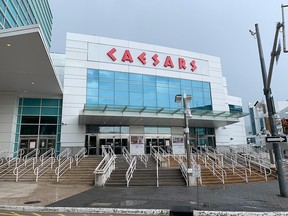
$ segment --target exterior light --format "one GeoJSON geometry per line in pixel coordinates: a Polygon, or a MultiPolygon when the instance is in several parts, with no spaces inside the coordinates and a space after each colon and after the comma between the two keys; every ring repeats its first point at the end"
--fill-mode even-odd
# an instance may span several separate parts
{"type": "Polygon", "coordinates": [[[9,43],[6,44],[7,47],[11,47],[11,44],[9,43]]]}

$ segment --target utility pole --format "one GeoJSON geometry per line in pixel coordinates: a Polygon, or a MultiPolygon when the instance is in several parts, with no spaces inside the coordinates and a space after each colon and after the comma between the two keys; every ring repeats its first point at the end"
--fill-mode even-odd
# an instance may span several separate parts
{"type": "MultiPolygon", "coordinates": [[[[279,136],[278,131],[275,125],[274,116],[276,113],[274,104],[274,100],[272,95],[272,91],[270,86],[271,82],[274,63],[275,58],[280,55],[279,48],[277,51],[277,42],[280,29],[284,25],[279,22],[276,27],[276,29],[273,46],[271,55],[268,78],[267,79],[267,75],[265,63],[264,59],[260,35],[258,24],[255,24],[256,35],[258,46],[262,75],[264,88],[263,89],[266,101],[268,113],[269,123],[270,121],[271,135],[274,136],[279,136]]],[[[279,188],[281,197],[288,197],[287,192],[285,172],[283,166],[280,147],[278,142],[273,142],[273,148],[275,159],[277,169],[279,188]]]]}

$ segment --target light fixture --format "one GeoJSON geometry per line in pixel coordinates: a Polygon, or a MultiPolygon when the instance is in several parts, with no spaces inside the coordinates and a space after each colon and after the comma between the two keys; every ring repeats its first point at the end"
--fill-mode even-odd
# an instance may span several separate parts
{"type": "Polygon", "coordinates": [[[30,83],[33,85],[36,83],[34,82],[30,83]]]}
{"type": "Polygon", "coordinates": [[[6,44],[7,47],[11,47],[11,44],[9,43],[6,44]]]}

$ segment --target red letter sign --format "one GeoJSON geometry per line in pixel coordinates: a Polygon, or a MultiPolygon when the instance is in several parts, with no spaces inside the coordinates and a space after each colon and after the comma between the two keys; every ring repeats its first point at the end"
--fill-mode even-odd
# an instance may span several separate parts
{"type": "Polygon", "coordinates": [[[174,65],[170,56],[167,56],[165,61],[164,66],[166,67],[170,66],[168,67],[174,68],[174,65]]]}
{"type": "Polygon", "coordinates": [[[133,62],[133,59],[129,50],[125,50],[124,54],[123,55],[122,60],[123,62],[128,61],[131,63],[133,62]]]}
{"type": "Polygon", "coordinates": [[[185,59],[181,58],[178,58],[179,64],[179,69],[184,69],[185,71],[186,67],[186,63],[185,59]]]}
{"type": "Polygon", "coordinates": [[[154,55],[153,55],[152,59],[154,60],[153,64],[154,66],[158,65],[160,61],[158,59],[158,55],[156,54],[154,55]]]}
{"type": "Polygon", "coordinates": [[[192,60],[190,64],[192,67],[191,69],[193,73],[197,68],[196,63],[196,61],[195,60],[192,60]]]}
{"type": "Polygon", "coordinates": [[[138,58],[142,63],[144,66],[146,63],[146,53],[144,52],[138,56],[138,58]]]}
{"type": "Polygon", "coordinates": [[[113,47],[107,54],[114,62],[116,59],[117,58],[113,55],[116,51],[115,47],[114,49],[113,47]]]}

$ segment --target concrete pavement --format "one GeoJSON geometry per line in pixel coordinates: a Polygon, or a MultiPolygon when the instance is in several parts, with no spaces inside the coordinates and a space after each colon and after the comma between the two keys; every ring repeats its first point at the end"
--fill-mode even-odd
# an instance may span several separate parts
{"type": "Polygon", "coordinates": [[[123,213],[128,214],[159,214],[169,214],[169,210],[175,207],[180,207],[196,209],[206,211],[234,211],[257,212],[287,212],[288,216],[288,199],[279,196],[278,180],[272,182],[248,183],[227,185],[205,186],[199,186],[197,195],[197,187],[140,187],[118,188],[108,187],[98,188],[87,186],[65,185],[57,184],[15,183],[9,183],[1,182],[0,187],[0,209],[7,209],[7,205],[12,209],[17,207],[32,208],[34,207],[50,209],[48,208],[69,209],[91,209],[95,212],[113,214],[119,214],[123,213]]]}

